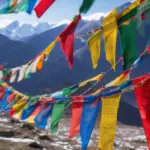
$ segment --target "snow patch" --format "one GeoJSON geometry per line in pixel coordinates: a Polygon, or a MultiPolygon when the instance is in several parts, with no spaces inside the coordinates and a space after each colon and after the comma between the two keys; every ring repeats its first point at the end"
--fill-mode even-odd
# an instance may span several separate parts
{"type": "Polygon", "coordinates": [[[17,142],[25,143],[29,143],[34,142],[36,141],[31,139],[27,139],[15,138],[8,138],[0,137],[0,140],[2,140],[14,142],[19,143],[17,142]]]}
{"type": "Polygon", "coordinates": [[[140,135],[138,136],[126,138],[123,139],[127,141],[140,142],[146,142],[146,138],[145,135],[140,135]]]}
{"type": "Polygon", "coordinates": [[[8,125],[4,123],[0,123],[0,127],[2,127],[3,129],[3,127],[8,129],[12,129],[13,127],[10,125],[8,125]]]}
{"type": "Polygon", "coordinates": [[[9,119],[5,118],[0,118],[0,122],[9,122],[9,119]]]}

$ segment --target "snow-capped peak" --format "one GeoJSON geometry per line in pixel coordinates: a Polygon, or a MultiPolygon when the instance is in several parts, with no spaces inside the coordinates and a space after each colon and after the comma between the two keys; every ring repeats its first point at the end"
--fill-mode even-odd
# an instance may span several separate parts
{"type": "Polygon", "coordinates": [[[6,28],[10,31],[12,31],[12,32],[21,25],[19,23],[18,21],[14,21],[12,22],[8,25],[7,26],[6,28]]]}
{"type": "Polygon", "coordinates": [[[83,16],[82,19],[85,20],[91,21],[92,20],[98,20],[102,17],[105,17],[108,13],[101,12],[99,13],[95,13],[91,15],[87,16],[83,16]]]}
{"type": "Polygon", "coordinates": [[[52,26],[52,28],[55,28],[62,25],[66,25],[70,24],[71,21],[70,21],[66,19],[62,21],[61,21],[58,23],[52,26]]]}

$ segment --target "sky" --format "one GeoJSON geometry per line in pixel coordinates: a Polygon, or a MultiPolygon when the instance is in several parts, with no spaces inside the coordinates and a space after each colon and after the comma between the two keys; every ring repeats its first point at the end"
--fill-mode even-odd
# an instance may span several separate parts
{"type": "MultiPolygon", "coordinates": [[[[72,20],[73,17],[77,14],[78,14],[80,6],[83,0],[56,0],[56,1],[48,10],[40,19],[36,17],[35,13],[34,11],[32,15],[28,15],[27,13],[23,13],[4,15],[0,15],[0,27],[4,26],[15,20],[17,20],[21,23],[25,23],[34,24],[41,22],[48,22],[54,24],[61,22],[65,20],[72,20]]],[[[116,7],[130,0],[95,0],[95,2],[89,12],[82,18],[87,19],[94,16],[92,15],[104,15],[112,10],[116,7]]]]}

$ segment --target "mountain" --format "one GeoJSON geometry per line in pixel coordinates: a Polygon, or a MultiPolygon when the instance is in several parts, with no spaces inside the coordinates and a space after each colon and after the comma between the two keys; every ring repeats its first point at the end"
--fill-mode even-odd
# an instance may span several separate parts
{"type": "Polygon", "coordinates": [[[18,21],[14,21],[4,28],[1,28],[0,30],[0,34],[1,34],[7,37],[12,40],[17,41],[23,41],[25,39],[36,36],[37,35],[48,30],[52,27],[52,24],[46,23],[48,22],[44,23],[45,22],[41,23],[40,23],[36,25],[26,24],[27,23],[20,25],[18,21]]]}
{"type": "Polygon", "coordinates": [[[4,29],[8,28],[7,29],[12,32],[16,29],[19,28],[19,22],[17,21],[15,21],[11,23],[4,29]]]}
{"type": "Polygon", "coordinates": [[[16,35],[20,36],[22,38],[28,36],[34,35],[35,34],[36,36],[36,32],[34,31],[34,27],[30,24],[24,24],[22,25],[14,31],[16,35]]]}
{"type": "Polygon", "coordinates": [[[39,34],[48,30],[52,27],[52,26],[53,25],[46,22],[42,22],[44,23],[40,23],[35,26],[34,31],[35,33],[39,34]]]}
{"type": "Polygon", "coordinates": [[[21,37],[18,36],[20,35],[15,34],[14,31],[15,30],[18,28],[19,28],[19,22],[17,21],[15,21],[13,22],[4,28],[1,28],[0,30],[0,34],[1,34],[7,37],[11,40],[14,40],[19,41],[21,37]]]}
{"type": "MultiPolygon", "coordinates": [[[[42,22],[38,23],[35,25],[29,24],[27,23],[23,24],[19,24],[19,22],[18,21],[14,21],[7,25],[5,28],[1,28],[0,30],[0,34],[4,35],[10,39],[16,41],[21,41],[23,42],[31,39],[37,35],[39,35],[39,34],[54,28],[61,26],[65,25],[64,26],[68,25],[71,21],[67,20],[64,20],[56,24],[48,23],[50,22],[42,22]]],[[[76,35],[79,35],[84,33],[87,31],[92,31],[92,30],[100,27],[103,19],[108,13],[105,13],[101,12],[99,13],[95,13],[89,16],[83,16],[82,19],[79,24],[76,31],[76,35]]],[[[122,5],[118,7],[118,13],[125,9],[126,8],[132,3],[130,2],[128,2],[122,5]]]]}
{"type": "Polygon", "coordinates": [[[11,40],[8,38],[2,35],[0,35],[0,61],[1,59],[0,63],[4,65],[6,67],[13,67],[17,66],[21,64],[23,64],[32,59],[37,53],[36,49],[35,49],[30,45],[19,41],[15,41],[11,40]]]}

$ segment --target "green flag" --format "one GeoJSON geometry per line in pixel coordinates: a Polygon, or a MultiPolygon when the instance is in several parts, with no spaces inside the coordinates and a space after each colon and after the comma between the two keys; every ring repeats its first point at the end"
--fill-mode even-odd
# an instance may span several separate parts
{"type": "Polygon", "coordinates": [[[136,20],[132,19],[132,17],[136,16],[137,12],[137,7],[132,10],[133,11],[128,12],[125,16],[121,17],[118,21],[118,26],[120,26],[119,28],[121,41],[122,49],[122,53],[124,60],[124,64],[123,68],[124,70],[128,69],[137,58],[137,43],[136,38],[137,34],[136,27],[136,20]],[[129,24],[127,25],[123,25],[124,22],[130,20],[129,24]]]}
{"type": "MultiPolygon", "coordinates": [[[[7,1],[7,6],[5,3],[5,7],[3,4],[3,6],[0,10],[0,14],[15,13],[22,12],[26,12],[28,10],[29,4],[29,0],[16,0],[18,1],[13,0],[8,2],[7,1]]],[[[0,3],[1,5],[1,1],[0,3]]]]}
{"type": "MultiPolygon", "coordinates": [[[[56,132],[58,129],[58,125],[63,115],[65,108],[65,104],[66,106],[67,102],[59,102],[61,103],[56,103],[53,108],[52,115],[52,120],[50,128],[52,133],[56,132]]],[[[77,88],[75,87],[73,88],[68,88],[64,89],[61,95],[58,96],[67,96],[72,93],[76,91],[77,88]]]]}
{"type": "Polygon", "coordinates": [[[87,13],[89,9],[90,9],[95,0],[83,0],[83,2],[80,8],[80,13],[87,13]]]}
{"type": "Polygon", "coordinates": [[[61,119],[64,112],[65,106],[66,103],[64,102],[60,103],[58,103],[54,105],[52,115],[52,120],[50,128],[52,133],[56,132],[58,129],[58,125],[61,119]]]}
{"type": "Polygon", "coordinates": [[[18,4],[13,7],[11,7],[10,10],[9,8],[7,13],[13,13],[22,12],[26,12],[28,9],[28,5],[29,1],[28,3],[29,0],[21,0],[18,4]]]}

